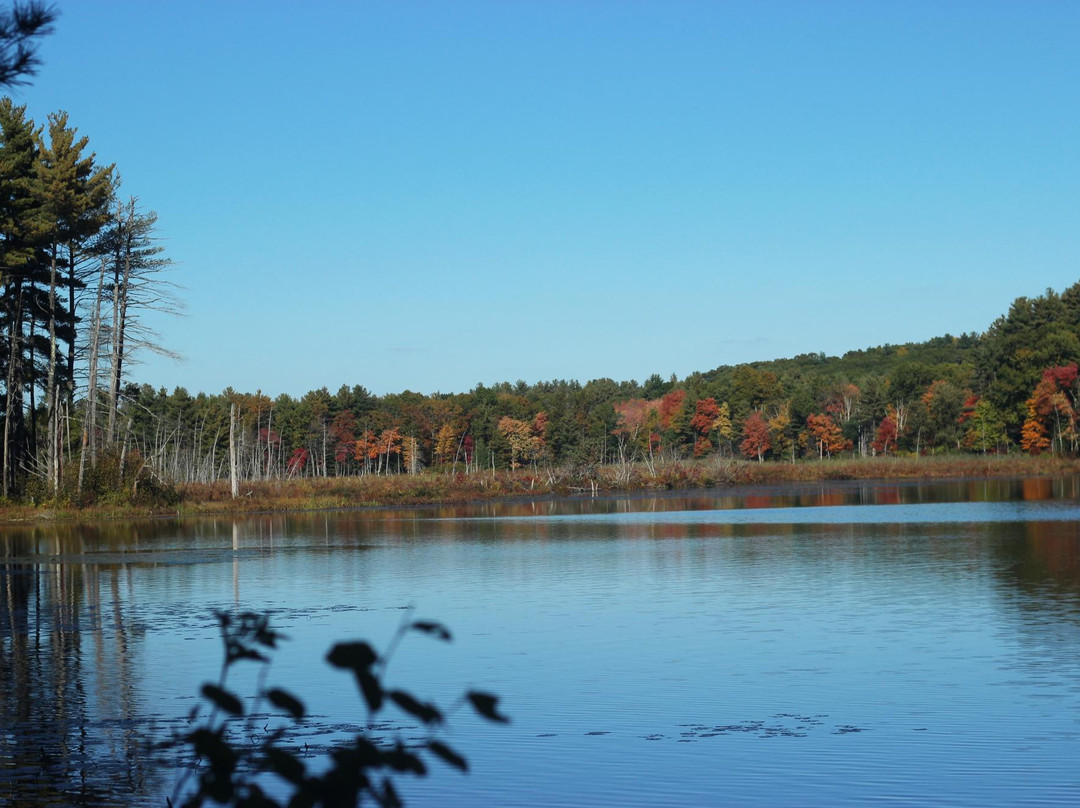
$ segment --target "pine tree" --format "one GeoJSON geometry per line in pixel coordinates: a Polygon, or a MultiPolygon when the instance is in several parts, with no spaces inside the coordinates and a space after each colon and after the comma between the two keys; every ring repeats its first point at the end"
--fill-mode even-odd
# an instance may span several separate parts
{"type": "Polygon", "coordinates": [[[57,16],[57,11],[36,0],[31,2],[15,3],[11,9],[0,13],[0,86],[12,86],[25,83],[25,77],[34,75],[40,63],[37,53],[37,39],[52,32],[52,24],[57,16]]]}
{"type": "Polygon", "coordinates": [[[114,188],[113,166],[95,167],[95,154],[83,155],[88,141],[86,136],[76,139],[76,129],[68,127],[68,117],[66,111],[50,114],[48,122],[48,140],[40,139],[36,173],[36,192],[43,218],[44,229],[43,240],[49,264],[48,308],[47,315],[49,346],[45,403],[48,414],[48,448],[46,472],[50,490],[55,492],[59,484],[60,456],[59,447],[61,396],[62,389],[64,402],[69,409],[74,399],[75,347],[77,292],[85,286],[81,270],[91,253],[85,246],[107,221],[108,204],[114,188]],[[67,344],[67,360],[61,365],[59,358],[59,341],[67,344]],[[59,300],[60,284],[66,286],[66,301],[59,300]]]}
{"type": "Polygon", "coordinates": [[[36,358],[43,347],[35,327],[37,313],[46,311],[47,303],[40,299],[42,261],[39,239],[42,228],[41,212],[35,193],[36,180],[37,136],[32,121],[26,118],[26,106],[17,106],[8,98],[0,98],[0,284],[2,288],[2,322],[3,344],[0,348],[5,394],[4,410],[2,480],[0,486],[5,497],[15,489],[16,470],[32,458],[32,438],[27,432],[24,414],[24,392],[29,385],[32,405],[36,371],[36,358]]]}

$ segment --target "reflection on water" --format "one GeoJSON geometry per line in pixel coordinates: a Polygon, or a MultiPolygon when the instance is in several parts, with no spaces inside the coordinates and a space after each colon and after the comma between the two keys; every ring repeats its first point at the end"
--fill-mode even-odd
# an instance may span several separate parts
{"type": "Polygon", "coordinates": [[[280,684],[298,683],[314,714],[311,737],[363,718],[358,701],[320,661],[331,641],[359,634],[385,640],[408,603],[452,625],[457,639],[449,648],[406,644],[393,665],[408,686],[436,697],[469,683],[502,693],[516,722],[506,730],[455,723],[453,741],[475,764],[469,779],[440,772],[405,789],[412,805],[541,805],[861,804],[882,799],[901,804],[1077,804],[1080,781],[1073,773],[1080,734],[1080,477],[915,484],[841,483],[605,499],[548,500],[392,510],[3,528],[0,541],[0,801],[16,805],[162,805],[176,774],[153,763],[147,744],[176,728],[218,663],[212,608],[267,609],[293,639],[273,668],[280,684]]]}
{"type": "Polygon", "coordinates": [[[138,656],[140,637],[123,612],[118,590],[126,583],[122,570],[113,565],[22,563],[0,563],[0,668],[3,672],[0,706],[3,721],[0,739],[0,795],[11,804],[56,805],[113,805],[118,793],[140,794],[155,782],[137,718],[138,656]]]}

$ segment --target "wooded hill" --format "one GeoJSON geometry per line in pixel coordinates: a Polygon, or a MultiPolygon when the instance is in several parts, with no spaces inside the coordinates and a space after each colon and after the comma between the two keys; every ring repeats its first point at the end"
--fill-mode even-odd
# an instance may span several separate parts
{"type": "Polygon", "coordinates": [[[235,405],[234,440],[241,479],[405,473],[414,475],[428,468],[457,472],[555,465],[571,467],[726,455],[787,462],[809,457],[957,452],[1000,453],[1013,451],[1071,453],[1077,452],[1077,362],[1080,358],[1080,283],[1062,292],[1019,299],[983,333],[850,352],[839,358],[808,353],[794,358],[720,367],[679,380],[654,375],[642,382],[599,379],[584,383],[562,380],[479,385],[467,393],[423,395],[409,391],[377,397],[359,385],[312,391],[299,398],[227,391],[214,395],[127,386],[122,401],[123,445],[164,478],[179,481],[211,481],[229,476],[230,406],[235,405]]]}
{"type": "Polygon", "coordinates": [[[138,349],[165,350],[141,324],[141,312],[175,307],[164,271],[171,265],[154,241],[155,215],[120,197],[116,167],[101,165],[63,112],[55,113],[40,127],[26,116],[26,109],[0,98],[0,417],[2,425],[1,493],[11,500],[84,502],[119,491],[150,493],[173,483],[318,477],[420,473],[426,469],[465,474],[517,467],[589,469],[721,456],[793,462],[801,458],[961,452],[1078,452],[1077,406],[1080,351],[1080,285],[1016,302],[984,332],[849,352],[840,358],[816,354],[731,366],[672,379],[508,382],[455,394],[400,393],[376,397],[359,384],[311,391],[299,398],[227,390],[219,394],[158,390],[131,383],[129,356],[138,349]]]}

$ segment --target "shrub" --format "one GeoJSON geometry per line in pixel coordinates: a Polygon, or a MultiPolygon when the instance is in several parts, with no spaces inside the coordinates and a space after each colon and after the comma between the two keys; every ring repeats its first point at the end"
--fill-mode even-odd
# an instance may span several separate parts
{"type": "MultiPolygon", "coordinates": [[[[195,790],[184,798],[182,808],[199,808],[207,799],[238,808],[299,808],[357,806],[369,800],[374,804],[387,807],[403,805],[393,779],[405,774],[426,775],[426,754],[464,772],[468,770],[468,760],[437,737],[450,715],[467,703],[485,720],[506,724],[508,720],[498,709],[498,698],[486,692],[467,691],[445,711],[401,689],[388,688],[384,679],[394,650],[409,632],[419,632],[447,642],[452,635],[441,623],[413,620],[409,610],[382,656],[365,641],[336,643],[327,655],[329,665],[352,673],[368,712],[368,725],[351,738],[334,744],[328,752],[331,766],[320,774],[311,774],[296,744],[290,741],[290,732],[305,719],[305,704],[295,695],[278,688],[262,689],[266,668],[258,678],[260,690],[246,715],[242,699],[226,687],[230,668],[245,660],[268,666],[268,654],[283,636],[270,628],[268,615],[248,612],[237,615],[217,612],[225,653],[219,682],[204,684],[201,695],[212,707],[211,713],[194,729],[166,745],[187,748],[202,763],[197,771],[190,767],[178,783],[173,797],[179,801],[192,776],[197,778],[195,790]],[[390,704],[421,722],[427,731],[425,739],[406,745],[401,738],[387,739],[374,735],[369,729],[377,715],[390,704]],[[289,797],[281,803],[263,789],[268,774],[282,780],[289,797]],[[276,711],[285,721],[272,730],[266,715],[259,715],[264,706],[276,711]]],[[[199,706],[192,711],[191,721],[198,719],[199,706]]]]}

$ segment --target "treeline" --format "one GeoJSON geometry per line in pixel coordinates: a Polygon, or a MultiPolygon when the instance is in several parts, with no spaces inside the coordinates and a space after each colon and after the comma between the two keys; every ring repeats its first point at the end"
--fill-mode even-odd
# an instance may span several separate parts
{"type": "Polygon", "coordinates": [[[101,165],[63,111],[50,114],[42,126],[27,117],[26,108],[0,98],[0,430],[0,492],[6,497],[26,493],[47,498],[60,493],[63,478],[75,476],[74,486],[81,490],[87,470],[96,470],[101,453],[117,457],[123,477],[123,437],[132,422],[121,393],[131,352],[146,347],[162,350],[141,319],[146,309],[175,309],[169,285],[159,274],[171,264],[154,242],[155,214],[141,210],[135,198],[121,199],[115,165],[101,165]]]}
{"type": "Polygon", "coordinates": [[[924,343],[885,346],[829,357],[819,354],[718,368],[679,380],[654,375],[642,382],[609,379],[480,385],[467,393],[373,395],[360,385],[310,391],[299,398],[232,391],[192,396],[182,388],[157,390],[127,382],[129,357],[136,348],[161,349],[139,318],[148,309],[174,307],[161,272],[170,265],[153,239],[156,216],[140,210],[135,199],[120,200],[116,167],[100,165],[62,111],[38,126],[11,99],[0,99],[0,416],[2,422],[2,492],[6,498],[81,501],[167,489],[171,483],[409,474],[434,469],[452,474],[516,468],[563,469],[585,480],[599,466],[630,472],[634,465],[719,456],[790,462],[808,458],[937,454],[944,452],[1076,454],[1078,447],[1077,409],[1080,350],[1080,285],[1032,299],[1020,298],[985,333],[940,337],[924,343]]]}
{"type": "Polygon", "coordinates": [[[479,385],[467,393],[423,395],[412,391],[375,397],[360,385],[311,391],[299,398],[232,391],[211,395],[129,386],[122,397],[123,445],[162,477],[180,482],[207,482],[230,477],[229,431],[241,481],[316,476],[415,474],[429,468],[468,474],[491,469],[566,467],[586,474],[589,468],[721,455],[790,462],[809,457],[1023,451],[1068,454],[1077,452],[1077,361],[1080,357],[1080,287],[1079,283],[1062,293],[1019,299],[982,335],[943,336],[924,343],[880,347],[833,357],[809,354],[789,359],[722,367],[681,380],[654,375],[642,383],[600,380],[479,385]]]}

